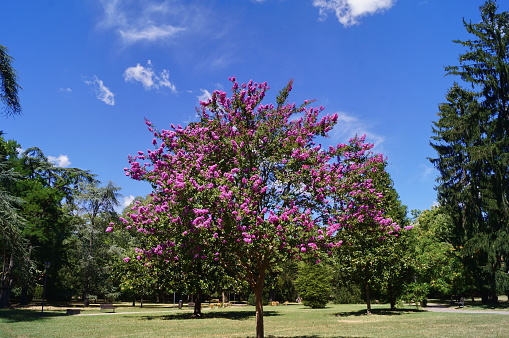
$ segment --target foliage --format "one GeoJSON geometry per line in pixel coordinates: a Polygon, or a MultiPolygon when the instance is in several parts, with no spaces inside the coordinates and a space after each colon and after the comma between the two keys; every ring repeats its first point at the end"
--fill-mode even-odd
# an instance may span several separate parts
{"type": "Polygon", "coordinates": [[[343,282],[334,287],[332,293],[332,299],[333,303],[338,304],[358,304],[363,302],[361,289],[357,283],[349,282],[343,282]]]}
{"type": "Polygon", "coordinates": [[[439,121],[434,122],[432,147],[438,152],[438,157],[431,160],[440,173],[437,189],[439,201],[451,218],[451,242],[461,252],[470,276],[475,279],[475,286],[482,294],[484,303],[497,302],[497,274],[509,272],[505,263],[509,249],[507,234],[509,229],[509,177],[506,172],[509,165],[509,17],[509,12],[497,13],[497,4],[490,0],[480,7],[481,21],[477,23],[464,22],[465,29],[473,36],[471,40],[454,42],[461,44],[467,51],[459,57],[460,66],[445,67],[448,73],[459,77],[472,89],[468,90],[455,83],[446,96],[447,102],[440,105],[439,121]]]}
{"type": "Polygon", "coordinates": [[[364,144],[362,138],[355,138],[348,143],[325,149],[315,143],[317,137],[326,135],[337,121],[337,115],[318,117],[322,109],[309,108],[309,100],[299,107],[286,101],[292,86],[291,81],[276,98],[277,105],[261,103],[269,86],[265,84],[250,83],[239,85],[233,78],[233,95],[229,98],[225,92],[215,91],[209,101],[203,103],[198,112],[201,120],[185,127],[173,126],[171,130],[158,130],[148,121],[149,130],[153,133],[155,149],[131,157],[127,172],[133,179],[149,181],[154,187],[154,203],[140,207],[124,222],[127,227],[135,226],[139,231],[154,239],[151,247],[143,248],[142,253],[147,259],[161,259],[170,262],[185,260],[201,260],[217,262],[239,279],[248,282],[257,299],[257,336],[263,336],[263,309],[261,299],[265,277],[277,261],[298,256],[305,252],[317,253],[321,246],[331,248],[341,245],[340,231],[362,219],[369,220],[385,229],[393,223],[384,217],[374,202],[381,197],[375,190],[366,175],[383,157],[370,154],[371,145],[364,144]]]}
{"type": "Polygon", "coordinates": [[[425,285],[428,291],[436,297],[441,297],[454,294],[463,294],[470,290],[465,288],[465,278],[464,271],[458,251],[454,249],[453,245],[449,243],[451,220],[448,214],[445,212],[443,207],[434,207],[430,209],[415,214],[416,218],[413,222],[414,227],[410,235],[409,242],[410,252],[413,262],[413,268],[414,274],[413,279],[415,283],[425,285]]]}
{"type": "Polygon", "coordinates": [[[31,277],[32,269],[32,265],[29,259],[29,252],[26,245],[26,239],[23,237],[22,230],[24,226],[24,221],[17,212],[17,207],[21,201],[5,190],[5,187],[15,182],[17,178],[15,173],[11,170],[6,170],[7,166],[4,157],[0,156],[0,256],[2,267],[0,278],[0,308],[10,305],[10,294],[15,282],[26,282],[31,277]]]}
{"type": "Polygon", "coordinates": [[[112,286],[108,283],[110,270],[113,263],[120,256],[120,249],[116,246],[112,237],[107,235],[104,231],[110,223],[117,221],[118,217],[114,208],[119,205],[120,189],[110,182],[104,187],[99,186],[99,181],[87,183],[82,186],[80,192],[76,197],[75,221],[75,233],[68,239],[68,244],[73,246],[75,250],[69,250],[69,256],[71,263],[68,269],[74,269],[76,276],[74,286],[79,288],[85,305],[89,304],[88,296],[92,293],[104,294],[112,291],[112,286]]]}
{"type": "Polygon", "coordinates": [[[8,53],[8,48],[0,44],[0,81],[1,79],[0,88],[0,100],[5,104],[4,113],[7,116],[17,115],[21,113],[21,106],[19,101],[18,92],[21,88],[18,83],[17,74],[12,66],[13,58],[8,53]]]}
{"type": "Polygon", "coordinates": [[[403,284],[408,277],[408,262],[405,241],[401,236],[405,236],[406,230],[410,229],[406,215],[406,207],[402,205],[396,192],[389,174],[385,171],[386,161],[381,161],[367,174],[376,189],[384,196],[375,202],[385,217],[393,223],[390,231],[369,219],[360,219],[354,220],[354,226],[346,227],[340,234],[347,245],[340,247],[337,254],[335,267],[338,284],[342,285],[355,283],[362,285],[368,314],[371,310],[371,298],[373,291],[379,294],[384,290],[394,308],[397,299],[401,294],[403,284]]]}
{"type": "MultiPolygon", "coordinates": [[[[20,151],[21,147],[17,142],[11,140],[7,141],[0,137],[0,192],[1,214],[2,232],[0,236],[2,247],[0,254],[3,263],[2,302],[4,306],[9,303],[10,292],[14,287],[19,301],[26,304],[37,288],[37,284],[41,282],[37,276],[43,269],[44,262],[50,262],[51,266],[47,272],[47,291],[46,295],[48,299],[69,299],[81,284],[81,279],[75,275],[83,270],[79,268],[86,261],[96,260],[87,248],[79,245],[79,238],[86,236],[85,225],[88,221],[78,211],[78,202],[85,186],[90,183],[99,184],[90,172],[76,168],[60,168],[51,163],[41,150],[35,147],[20,151]]],[[[95,222],[99,228],[95,230],[99,236],[103,237],[100,242],[105,252],[111,252],[114,247],[111,242],[111,237],[104,236],[104,222],[100,225],[99,219],[108,222],[112,220],[106,209],[100,209],[95,215],[95,222]]],[[[95,271],[87,274],[86,278],[94,279],[100,276],[106,279],[107,271],[104,259],[96,265],[95,271]]]]}
{"type": "Polygon", "coordinates": [[[295,281],[295,285],[303,304],[312,308],[324,308],[328,302],[331,294],[331,283],[332,277],[328,266],[324,264],[321,264],[301,262],[299,265],[298,275],[295,281]]]}

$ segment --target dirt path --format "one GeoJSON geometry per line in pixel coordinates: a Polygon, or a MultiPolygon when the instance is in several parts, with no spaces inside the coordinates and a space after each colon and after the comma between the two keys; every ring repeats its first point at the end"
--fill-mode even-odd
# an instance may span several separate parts
{"type": "Polygon", "coordinates": [[[435,304],[429,304],[423,309],[425,310],[435,312],[444,312],[465,313],[471,313],[492,314],[502,314],[509,315],[509,311],[486,310],[471,310],[447,305],[435,304]]]}

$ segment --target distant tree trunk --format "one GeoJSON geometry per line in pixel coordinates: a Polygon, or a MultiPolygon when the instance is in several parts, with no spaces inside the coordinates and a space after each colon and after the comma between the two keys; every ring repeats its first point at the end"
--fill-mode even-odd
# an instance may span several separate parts
{"type": "Polygon", "coordinates": [[[228,302],[228,300],[224,291],[222,291],[222,303],[224,308],[224,304],[228,302]]]}
{"type": "Polygon", "coordinates": [[[4,254],[4,260],[2,269],[2,273],[0,281],[0,308],[8,307],[10,304],[10,295],[12,287],[13,282],[13,278],[11,277],[11,273],[14,266],[14,261],[12,253],[7,260],[4,254]]]}
{"type": "Polygon", "coordinates": [[[136,300],[136,296],[133,296],[132,305],[132,307],[135,307],[136,300]]]}
{"type": "Polygon", "coordinates": [[[396,295],[395,289],[394,291],[395,288],[392,283],[389,283],[388,288],[388,296],[391,310],[396,310],[396,298],[395,293],[396,295]]]}
{"type": "Polygon", "coordinates": [[[88,291],[84,291],[83,294],[83,302],[85,307],[88,307],[90,303],[88,296],[88,291]]]}
{"type": "Polygon", "coordinates": [[[369,263],[366,265],[365,276],[365,297],[367,306],[367,310],[366,314],[371,314],[371,308],[370,289],[370,281],[369,283],[370,278],[370,274],[369,263]]]}
{"type": "Polygon", "coordinates": [[[20,305],[28,305],[29,302],[28,297],[28,287],[29,286],[25,285],[23,286],[22,287],[21,292],[20,305]]]}

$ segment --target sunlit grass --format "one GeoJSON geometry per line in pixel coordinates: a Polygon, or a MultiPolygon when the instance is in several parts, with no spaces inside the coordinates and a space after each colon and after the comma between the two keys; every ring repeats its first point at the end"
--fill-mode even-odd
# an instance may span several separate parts
{"type": "MultiPolygon", "coordinates": [[[[82,311],[83,315],[71,316],[65,314],[65,307],[47,307],[42,315],[39,308],[8,310],[0,310],[0,337],[138,337],[142,336],[159,337],[253,337],[255,332],[255,314],[254,307],[246,307],[219,309],[210,309],[206,307],[204,318],[193,318],[191,309],[185,308],[181,310],[166,305],[146,304],[143,308],[130,306],[126,303],[118,306],[115,314],[93,315],[100,313],[99,306],[94,305],[82,311]]],[[[509,317],[504,314],[468,314],[460,312],[450,313],[439,313],[420,311],[410,306],[398,311],[389,311],[386,305],[374,305],[372,315],[365,315],[365,305],[330,305],[323,309],[312,309],[296,304],[285,306],[266,306],[265,311],[265,331],[267,336],[286,337],[509,337],[509,317]]]]}

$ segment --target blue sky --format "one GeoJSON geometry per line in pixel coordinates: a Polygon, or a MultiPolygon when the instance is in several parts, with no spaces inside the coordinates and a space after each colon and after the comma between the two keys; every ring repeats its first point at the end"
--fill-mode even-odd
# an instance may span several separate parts
{"type": "MultiPolygon", "coordinates": [[[[121,188],[127,202],[134,196],[149,194],[150,188],[146,183],[133,181],[124,175],[128,155],[151,148],[152,137],[143,122],[146,117],[160,128],[167,128],[171,123],[184,125],[195,120],[195,110],[200,98],[217,89],[229,91],[228,77],[235,76],[241,82],[268,82],[271,88],[266,103],[273,102],[277,93],[290,79],[294,79],[294,90],[289,100],[300,103],[306,99],[317,99],[316,105],[324,105],[328,114],[340,114],[340,121],[326,142],[334,143],[345,142],[356,134],[367,134],[367,140],[376,144],[375,150],[388,156],[388,168],[403,203],[411,209],[427,209],[436,202],[435,184],[436,172],[426,158],[436,156],[430,146],[431,122],[436,119],[437,108],[455,79],[445,76],[444,65],[456,65],[463,48],[451,41],[470,39],[461,20],[479,22],[479,8],[484,0],[216,0],[20,0],[3,2],[0,14],[1,44],[9,47],[21,86],[22,116],[0,120],[0,127],[9,139],[16,139],[24,149],[37,146],[58,165],[91,170],[103,182],[112,181],[121,188]]],[[[499,11],[509,11],[509,3],[499,1],[499,11]]]]}

